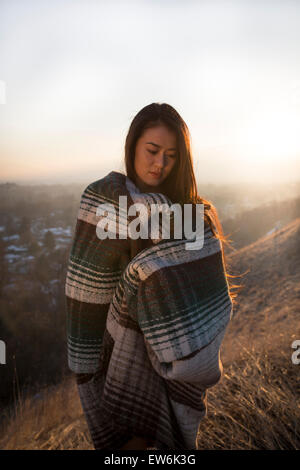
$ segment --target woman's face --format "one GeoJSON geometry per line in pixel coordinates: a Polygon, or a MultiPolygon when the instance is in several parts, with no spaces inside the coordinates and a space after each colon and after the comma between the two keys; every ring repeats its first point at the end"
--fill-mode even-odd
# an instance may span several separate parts
{"type": "Polygon", "coordinates": [[[154,127],[146,129],[142,135],[138,140],[136,144],[135,155],[134,168],[137,175],[137,179],[136,183],[141,191],[157,192],[160,188],[163,182],[167,177],[169,175],[175,164],[176,158],[176,134],[163,125],[158,125],[154,127]]]}

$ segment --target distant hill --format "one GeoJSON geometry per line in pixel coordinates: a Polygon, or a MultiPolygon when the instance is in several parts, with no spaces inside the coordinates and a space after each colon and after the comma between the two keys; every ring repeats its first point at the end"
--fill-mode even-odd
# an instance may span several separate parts
{"type": "Polygon", "coordinates": [[[228,217],[221,217],[222,225],[224,232],[233,242],[234,248],[239,249],[250,244],[278,228],[282,228],[291,222],[300,217],[300,196],[279,201],[274,194],[274,199],[268,203],[264,203],[254,208],[246,209],[234,216],[228,217]]]}

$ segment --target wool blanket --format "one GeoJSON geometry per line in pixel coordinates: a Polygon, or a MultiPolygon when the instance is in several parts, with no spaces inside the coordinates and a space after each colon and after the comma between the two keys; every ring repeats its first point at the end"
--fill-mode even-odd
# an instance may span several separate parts
{"type": "Polygon", "coordinates": [[[88,185],[82,195],[68,267],[65,287],[67,319],[67,352],[69,368],[76,374],[79,395],[95,449],[117,450],[133,436],[143,437],[158,449],[197,449],[197,434],[200,422],[207,412],[207,390],[218,382],[222,375],[220,348],[228,324],[231,318],[233,306],[225,273],[220,241],[213,233],[208,224],[204,223],[204,235],[200,249],[187,249],[185,234],[179,239],[174,237],[174,217],[170,238],[163,238],[162,222],[159,218],[158,236],[135,239],[128,237],[128,225],[135,220],[120,202],[120,196],[126,196],[128,206],[141,203],[147,208],[140,220],[144,228],[150,220],[150,206],[164,204],[171,208],[172,202],[162,193],[142,193],[126,175],[112,171],[107,176],[88,185]],[[99,238],[99,222],[104,220],[104,213],[98,210],[104,203],[107,210],[106,215],[113,223],[106,226],[107,233],[117,232],[116,238],[99,238]]]}

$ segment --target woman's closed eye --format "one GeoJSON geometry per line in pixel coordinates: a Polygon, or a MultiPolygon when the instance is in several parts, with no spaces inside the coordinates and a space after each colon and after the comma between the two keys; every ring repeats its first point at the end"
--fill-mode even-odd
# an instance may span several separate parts
{"type": "MultiPolygon", "coordinates": [[[[148,152],[154,155],[157,154],[157,151],[154,151],[148,150],[148,152]]],[[[167,157],[174,158],[176,157],[176,154],[171,154],[173,155],[166,155],[167,157]]]]}

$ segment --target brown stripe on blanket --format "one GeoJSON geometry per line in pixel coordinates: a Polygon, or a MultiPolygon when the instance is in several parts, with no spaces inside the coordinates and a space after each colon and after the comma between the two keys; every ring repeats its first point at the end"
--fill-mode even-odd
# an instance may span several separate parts
{"type": "Polygon", "coordinates": [[[167,384],[167,388],[170,398],[177,402],[188,406],[198,411],[205,411],[207,404],[207,390],[203,390],[203,388],[198,387],[197,392],[195,385],[192,386],[189,394],[187,388],[178,382],[169,380],[167,384]]]}

